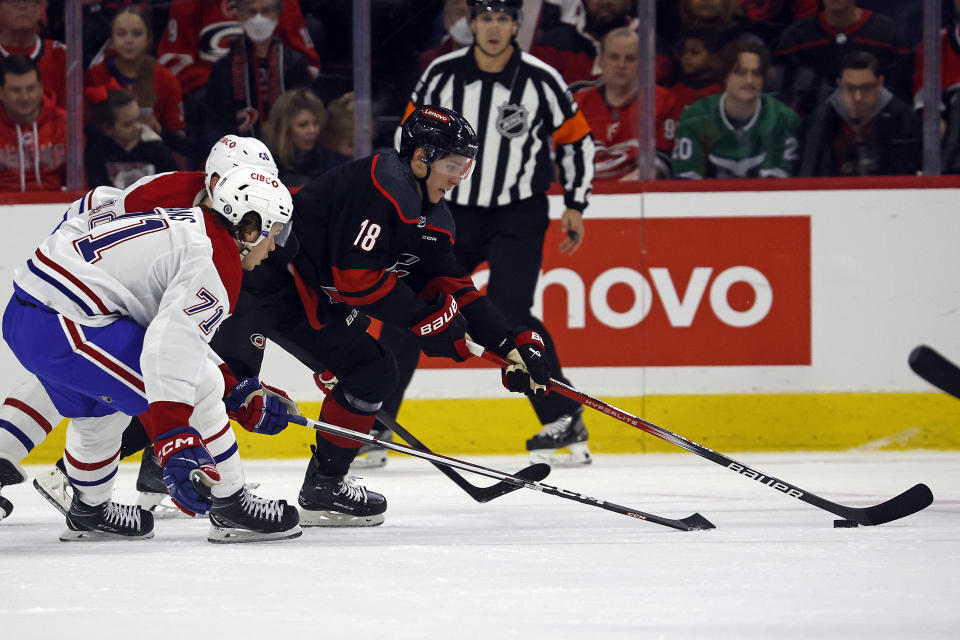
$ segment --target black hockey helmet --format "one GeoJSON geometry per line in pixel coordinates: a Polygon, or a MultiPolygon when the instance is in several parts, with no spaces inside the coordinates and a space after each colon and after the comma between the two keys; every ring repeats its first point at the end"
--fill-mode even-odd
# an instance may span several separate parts
{"type": "MultiPolygon", "coordinates": [[[[472,160],[476,158],[479,148],[478,137],[469,122],[455,111],[443,107],[426,105],[419,107],[409,114],[403,123],[401,129],[399,155],[404,158],[411,158],[418,147],[425,150],[424,162],[430,167],[437,160],[447,155],[463,156],[472,166],[472,160]]],[[[463,179],[469,175],[469,167],[465,167],[463,179]]]]}
{"type": "Polygon", "coordinates": [[[519,22],[522,15],[523,0],[467,0],[467,4],[469,12],[469,19],[471,20],[481,13],[486,12],[504,12],[509,14],[514,19],[519,22]]]}

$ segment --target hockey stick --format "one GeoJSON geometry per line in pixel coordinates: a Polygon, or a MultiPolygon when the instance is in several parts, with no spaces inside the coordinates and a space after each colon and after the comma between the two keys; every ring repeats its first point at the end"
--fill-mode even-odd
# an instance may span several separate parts
{"type": "MultiPolygon", "coordinates": [[[[932,491],[924,484],[918,484],[898,495],[880,504],[864,508],[849,507],[825,499],[780,479],[762,473],[750,467],[665,429],[579,391],[561,382],[551,378],[547,390],[566,396],[580,403],[727,468],[739,474],[807,503],[865,526],[882,524],[908,516],[929,506],[933,500],[932,491]]],[[[495,353],[487,351],[481,346],[468,341],[467,346],[473,354],[503,367],[512,364],[495,353]]]]}
{"type": "MultiPolygon", "coordinates": [[[[522,485],[504,481],[500,481],[489,487],[481,487],[471,483],[451,467],[434,462],[430,462],[440,471],[478,502],[485,503],[522,488],[522,485]]],[[[433,453],[430,449],[397,422],[388,414],[381,410],[377,415],[378,422],[404,439],[410,445],[426,453],[433,453]]],[[[542,463],[535,463],[511,475],[516,478],[533,481],[542,480],[548,476],[551,470],[549,465],[542,463]]]]}
{"type": "MultiPolygon", "coordinates": [[[[471,483],[453,469],[444,465],[434,464],[434,466],[478,502],[484,503],[517,490],[522,486],[501,481],[489,487],[481,487],[471,483]]],[[[397,434],[409,444],[428,453],[433,453],[429,448],[398,423],[394,418],[381,409],[376,416],[376,420],[385,428],[397,434]]],[[[523,479],[537,481],[542,480],[548,476],[551,470],[550,465],[538,463],[520,470],[512,476],[523,479]]],[[[329,394],[336,383],[334,378],[325,379],[320,375],[314,373],[314,382],[324,395],[329,394]]]]}
{"type": "Polygon", "coordinates": [[[697,512],[681,520],[666,518],[577,493],[538,482],[514,476],[491,468],[450,457],[382,440],[372,436],[327,423],[306,418],[302,416],[289,415],[289,421],[329,434],[343,437],[360,442],[379,446],[438,464],[507,482],[511,484],[585,504],[684,531],[710,529],[716,527],[697,512]]]}
{"type": "Polygon", "coordinates": [[[919,376],[936,387],[950,395],[960,399],[960,368],[932,348],[926,345],[920,345],[912,350],[908,359],[909,366],[919,376]]]}

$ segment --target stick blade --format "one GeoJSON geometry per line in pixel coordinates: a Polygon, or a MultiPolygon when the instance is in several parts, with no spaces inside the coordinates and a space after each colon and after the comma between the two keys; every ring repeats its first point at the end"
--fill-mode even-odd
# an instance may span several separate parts
{"type": "Polygon", "coordinates": [[[866,526],[879,525],[906,517],[924,509],[932,504],[934,498],[931,490],[927,485],[920,483],[883,503],[862,509],[850,509],[851,513],[847,515],[848,519],[856,520],[860,524],[866,526]]]}
{"type": "MultiPolygon", "coordinates": [[[[471,494],[478,502],[485,503],[502,496],[522,488],[522,485],[512,483],[505,481],[501,481],[491,486],[474,491],[471,494]]],[[[551,471],[551,467],[547,464],[543,463],[537,463],[512,474],[512,477],[535,482],[545,479],[551,471]]]]}
{"type": "Polygon", "coordinates": [[[945,392],[960,399],[960,368],[933,349],[926,345],[919,345],[911,351],[908,360],[909,366],[915,373],[928,382],[945,392]]]}
{"type": "Polygon", "coordinates": [[[699,513],[694,513],[694,514],[678,521],[687,526],[686,530],[690,531],[703,530],[707,530],[716,528],[714,524],[712,523],[699,513]]]}

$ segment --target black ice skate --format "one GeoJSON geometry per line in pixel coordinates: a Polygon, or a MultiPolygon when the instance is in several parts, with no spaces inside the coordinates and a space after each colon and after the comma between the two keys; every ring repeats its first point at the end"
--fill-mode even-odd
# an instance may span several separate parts
{"type": "Polygon", "coordinates": [[[547,424],[534,436],[525,442],[530,455],[531,463],[546,463],[552,466],[573,466],[586,465],[592,462],[591,454],[587,445],[588,433],[581,416],[582,410],[565,415],[547,424]],[[556,452],[566,447],[570,453],[566,454],[556,452]]]}
{"type": "Polygon", "coordinates": [[[67,477],[62,457],[53,468],[38,475],[33,482],[34,488],[55,508],[63,515],[67,516],[73,502],[74,490],[67,477]]]}
{"type": "Polygon", "coordinates": [[[80,498],[78,493],[74,492],[72,502],[66,517],[68,529],[62,533],[59,539],[65,542],[78,541],[137,540],[148,539],[154,536],[153,528],[154,522],[152,514],[135,505],[118,504],[109,500],[102,504],[94,506],[84,503],[80,498]]]}
{"type": "MultiPolygon", "coordinates": [[[[351,470],[381,468],[385,466],[387,462],[387,450],[379,445],[367,444],[363,444],[359,450],[357,456],[351,464],[351,470]]],[[[369,434],[387,442],[393,442],[393,432],[387,429],[380,429],[374,428],[369,434]]]]}
{"type": "Polygon", "coordinates": [[[255,495],[245,486],[227,498],[213,497],[213,505],[209,514],[211,525],[208,535],[208,541],[215,543],[239,543],[289,539],[299,537],[302,533],[296,508],[287,504],[285,500],[268,500],[255,495]]]}
{"type": "Polygon", "coordinates": [[[190,518],[190,516],[175,506],[170,498],[162,476],[162,466],[154,454],[152,446],[147,446],[143,451],[136,486],[139,495],[137,501],[138,506],[153,513],[155,518],[190,518]]]}
{"type": "MultiPolygon", "coordinates": [[[[0,458],[0,490],[4,487],[21,483],[26,479],[26,475],[21,466],[17,463],[5,458],[0,458]]],[[[10,515],[13,510],[13,504],[6,498],[0,495],[0,520],[2,520],[10,515]]]]}
{"type": "Polygon", "coordinates": [[[299,495],[300,517],[302,526],[335,526],[346,527],[375,526],[383,523],[387,505],[384,495],[368,490],[357,482],[355,476],[328,476],[321,474],[316,447],[310,447],[314,454],[310,460],[299,495]]]}

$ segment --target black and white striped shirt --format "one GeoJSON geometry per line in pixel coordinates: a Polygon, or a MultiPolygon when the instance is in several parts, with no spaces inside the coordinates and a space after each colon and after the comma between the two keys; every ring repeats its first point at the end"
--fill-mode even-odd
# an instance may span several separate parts
{"type": "Polygon", "coordinates": [[[487,207],[510,204],[547,191],[554,177],[551,149],[554,144],[567,206],[581,211],[586,207],[594,173],[594,144],[590,129],[560,74],[542,61],[516,47],[513,55],[503,70],[496,74],[482,72],[477,66],[472,47],[465,47],[437,59],[425,70],[414,91],[404,117],[418,107],[426,105],[443,106],[457,111],[473,125],[479,137],[479,151],[472,177],[447,194],[447,199],[456,204],[487,207]]]}

